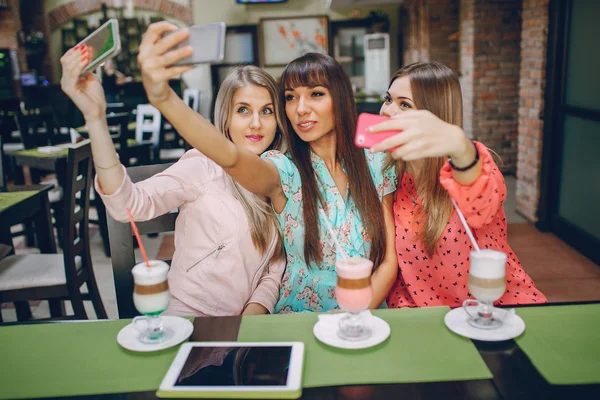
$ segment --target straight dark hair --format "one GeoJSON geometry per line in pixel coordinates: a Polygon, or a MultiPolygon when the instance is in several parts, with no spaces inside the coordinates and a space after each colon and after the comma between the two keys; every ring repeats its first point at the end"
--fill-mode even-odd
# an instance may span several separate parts
{"type": "MultiPolygon", "coordinates": [[[[349,186],[349,195],[353,198],[363,222],[366,233],[364,240],[372,241],[370,258],[376,269],[384,259],[386,247],[383,209],[370,173],[364,150],[355,147],[352,138],[356,128],[357,112],[350,80],[339,63],[330,56],[314,53],[308,53],[294,60],[286,66],[281,76],[280,87],[282,101],[285,107],[285,90],[290,88],[323,86],[328,89],[333,100],[334,127],[336,136],[336,154],[345,167],[349,186]]],[[[302,186],[303,212],[305,227],[304,257],[307,265],[312,261],[320,262],[323,258],[318,226],[318,210],[317,199],[325,207],[325,202],[318,189],[315,173],[311,161],[311,147],[296,134],[288,118],[283,126],[284,133],[287,137],[293,161],[299,170],[302,186]]]]}

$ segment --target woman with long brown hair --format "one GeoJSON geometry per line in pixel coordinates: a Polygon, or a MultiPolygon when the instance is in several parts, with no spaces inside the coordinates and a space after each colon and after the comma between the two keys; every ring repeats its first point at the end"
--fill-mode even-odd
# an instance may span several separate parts
{"type": "Polygon", "coordinates": [[[435,62],[419,62],[407,66],[396,72],[392,78],[380,113],[393,118],[370,128],[371,132],[397,130],[402,132],[372,147],[371,152],[390,151],[390,161],[396,160],[398,183],[394,206],[396,233],[396,248],[399,264],[399,275],[387,298],[389,307],[448,305],[452,307],[459,306],[470,296],[468,287],[469,253],[473,248],[454,208],[451,199],[456,201],[481,248],[497,249],[508,254],[506,275],[507,290],[497,304],[545,303],[546,299],[523,269],[516,256],[507,243],[507,228],[503,205],[506,195],[506,188],[502,174],[493,160],[489,150],[481,143],[470,140],[462,129],[462,100],[460,84],[456,75],[445,65],[435,62]]]}
{"type": "Polygon", "coordinates": [[[350,82],[339,63],[329,56],[309,53],[291,62],[282,73],[280,87],[287,118],[283,130],[291,149],[289,153],[267,152],[262,158],[224,138],[214,126],[200,115],[180,105],[181,101],[168,86],[168,79],[182,71],[167,66],[186,56],[170,49],[185,37],[162,37],[163,33],[174,28],[164,23],[150,25],[141,45],[139,60],[142,68],[144,85],[151,103],[160,110],[186,140],[222,168],[247,190],[270,200],[284,235],[287,262],[276,312],[326,311],[339,307],[334,294],[336,281],[335,262],[343,254],[370,258],[375,266],[372,281],[374,296],[370,307],[375,308],[381,305],[396,277],[397,267],[393,243],[392,193],[395,189],[393,169],[387,174],[382,174],[384,155],[368,155],[351,144],[356,122],[356,109],[350,82]],[[337,238],[344,251],[334,245],[337,238]]]}

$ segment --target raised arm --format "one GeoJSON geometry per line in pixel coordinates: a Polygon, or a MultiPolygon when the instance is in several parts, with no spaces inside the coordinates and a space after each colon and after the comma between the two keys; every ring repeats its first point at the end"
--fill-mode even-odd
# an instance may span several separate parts
{"type": "Polygon", "coordinates": [[[61,88],[74,102],[84,116],[88,129],[96,172],[96,186],[111,216],[120,221],[127,221],[126,207],[130,209],[136,220],[147,220],[167,212],[196,197],[200,190],[202,178],[207,179],[199,167],[203,163],[197,160],[200,155],[195,160],[181,161],[162,173],[136,185],[134,185],[126,174],[126,170],[120,162],[109,132],[106,119],[106,102],[103,89],[97,77],[91,73],[80,76],[81,71],[89,61],[85,47],[70,49],[61,59],[63,74],[61,81],[61,88]],[[194,179],[189,179],[187,169],[194,169],[194,179]]]}
{"type": "Polygon", "coordinates": [[[138,59],[142,70],[143,84],[149,100],[173,125],[178,132],[193,146],[221,167],[250,192],[272,198],[281,196],[282,190],[277,170],[272,163],[231,142],[201,115],[195,112],[184,103],[168,85],[169,80],[187,71],[191,70],[193,66],[169,66],[193,53],[192,48],[188,46],[170,50],[188,36],[189,32],[185,29],[163,38],[163,34],[178,29],[175,25],[163,21],[150,25],[143,38],[138,59]]]}

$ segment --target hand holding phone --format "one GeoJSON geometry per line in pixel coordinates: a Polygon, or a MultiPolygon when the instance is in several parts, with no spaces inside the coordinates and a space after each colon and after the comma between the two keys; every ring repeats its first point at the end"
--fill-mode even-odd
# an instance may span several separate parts
{"type": "MultiPolygon", "coordinates": [[[[191,55],[173,64],[178,66],[199,64],[206,63],[220,63],[224,58],[226,24],[223,22],[209,24],[192,26],[187,28],[189,31],[189,37],[170,50],[173,50],[187,46],[191,46],[193,50],[191,55]]],[[[167,32],[163,37],[179,31],[167,32]]]]}
{"type": "Polygon", "coordinates": [[[79,46],[86,45],[90,61],[81,72],[81,75],[93,70],[98,66],[113,58],[119,54],[121,50],[118,21],[115,19],[110,19],[104,24],[76,45],[79,46]]]}
{"type": "Polygon", "coordinates": [[[385,131],[373,133],[368,132],[367,129],[372,126],[389,120],[391,118],[387,117],[368,113],[361,113],[358,118],[355,139],[355,146],[362,148],[370,148],[382,141],[401,132],[396,130],[392,131],[385,131]]]}

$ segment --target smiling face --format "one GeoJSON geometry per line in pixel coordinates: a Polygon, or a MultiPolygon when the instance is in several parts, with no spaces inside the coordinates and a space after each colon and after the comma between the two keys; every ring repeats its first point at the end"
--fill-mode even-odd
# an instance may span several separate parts
{"type": "Polygon", "coordinates": [[[247,149],[258,155],[262,154],[271,144],[274,140],[277,128],[277,122],[275,114],[273,101],[266,88],[250,85],[239,88],[236,90],[232,98],[231,109],[228,128],[231,139],[234,143],[247,149]]]}
{"type": "Polygon", "coordinates": [[[293,88],[286,88],[285,93],[285,106],[286,114],[296,134],[305,142],[313,142],[334,133],[335,123],[332,97],[329,90],[322,86],[309,87],[307,86],[300,86],[293,88]]]}
{"type": "Polygon", "coordinates": [[[384,102],[380,110],[380,115],[382,115],[390,117],[406,110],[417,109],[415,105],[409,77],[407,76],[403,76],[396,79],[392,84],[388,90],[385,97],[384,102]]]}

